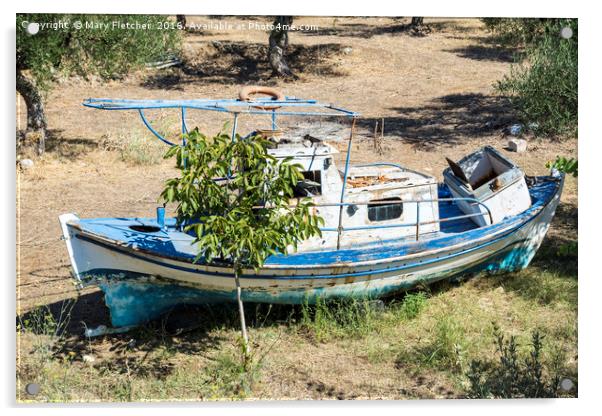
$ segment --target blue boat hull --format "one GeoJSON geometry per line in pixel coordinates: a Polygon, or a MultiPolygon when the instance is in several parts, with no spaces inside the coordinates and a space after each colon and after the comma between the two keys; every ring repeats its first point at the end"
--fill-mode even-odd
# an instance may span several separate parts
{"type": "MultiPolygon", "coordinates": [[[[511,272],[527,267],[539,247],[553,217],[562,189],[562,180],[554,181],[543,181],[531,189],[533,206],[524,213],[491,226],[460,232],[439,233],[419,242],[401,241],[335,251],[300,253],[284,256],[273,256],[259,272],[249,270],[244,272],[241,280],[243,301],[250,302],[291,304],[313,303],[320,298],[376,298],[448,278],[482,272],[511,272]]],[[[95,283],[103,290],[113,325],[117,327],[137,325],[160,316],[180,304],[207,304],[236,301],[236,295],[232,272],[227,266],[197,264],[180,251],[171,237],[173,247],[166,248],[167,239],[157,238],[155,242],[133,236],[135,243],[119,241],[114,234],[107,238],[107,230],[121,230],[128,220],[78,220],[66,218],[61,220],[75,274],[82,282],[95,283]],[[156,248],[150,244],[161,244],[162,255],[158,257],[156,248]]]]}

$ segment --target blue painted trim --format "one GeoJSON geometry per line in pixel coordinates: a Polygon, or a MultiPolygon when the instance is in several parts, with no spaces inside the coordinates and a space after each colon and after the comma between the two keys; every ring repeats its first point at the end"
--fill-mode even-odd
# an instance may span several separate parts
{"type": "MultiPolygon", "coordinates": [[[[532,208],[517,217],[492,226],[479,228],[424,240],[419,243],[408,243],[398,239],[394,239],[375,244],[364,244],[356,248],[337,251],[298,253],[286,256],[280,255],[271,257],[266,264],[282,269],[288,268],[305,269],[309,270],[330,267],[338,264],[355,265],[355,259],[360,258],[359,265],[363,267],[367,261],[381,263],[394,258],[398,259],[406,255],[413,255],[445,248],[451,246],[455,247],[468,246],[470,242],[481,241],[487,241],[489,233],[499,232],[500,237],[516,231],[538,217],[557,196],[560,188],[558,183],[547,182],[532,190],[532,195],[535,200],[532,208]]],[[[118,234],[112,237],[108,231],[115,229],[120,231],[123,226],[120,222],[127,219],[95,219],[93,220],[83,220],[78,228],[92,237],[95,243],[98,239],[105,241],[102,236],[107,235],[109,239],[121,241],[118,234]],[[104,225],[98,230],[90,233],[86,226],[86,222],[99,222],[104,225]],[[108,227],[107,232],[102,231],[108,227]]],[[[193,263],[194,256],[187,256],[177,250],[172,253],[163,255],[162,258],[183,262],[193,263]]],[[[140,248],[142,252],[156,256],[162,249],[152,246],[140,248]]],[[[124,224],[149,222],[156,225],[156,220],[142,219],[128,219],[124,224]]],[[[170,218],[168,223],[172,229],[176,219],[170,218]]],[[[167,241],[166,237],[158,239],[162,241],[167,241]]],[[[131,247],[122,249],[131,251],[131,247]]],[[[143,239],[145,235],[138,233],[143,239]]],[[[214,264],[210,266],[221,266],[214,264]]]]}
{"type": "MultiPolygon", "coordinates": [[[[182,107],[181,110],[181,117],[182,121],[181,126],[182,134],[187,134],[188,132],[187,126],[186,123],[186,107],[182,107]]],[[[185,140],[183,140],[183,145],[185,145],[185,140]]]]}
{"type": "MultiPolygon", "coordinates": [[[[349,273],[322,275],[271,276],[251,275],[241,275],[240,278],[261,279],[292,280],[327,279],[351,277],[357,277],[375,274],[381,274],[408,269],[440,262],[472,252],[488,246],[506,237],[509,233],[506,234],[485,243],[452,254],[423,261],[416,262],[400,266],[349,273]]],[[[234,274],[221,272],[205,271],[166,263],[135,254],[130,251],[120,247],[114,246],[77,234],[77,238],[103,247],[107,249],[164,267],[196,274],[202,274],[221,277],[234,278],[234,274]]],[[[511,243],[513,244],[529,240],[524,239],[511,243]]],[[[342,265],[346,268],[351,265],[342,265]]],[[[429,255],[426,251],[424,255],[429,255]]],[[[331,267],[337,267],[336,264],[331,267]]]]}

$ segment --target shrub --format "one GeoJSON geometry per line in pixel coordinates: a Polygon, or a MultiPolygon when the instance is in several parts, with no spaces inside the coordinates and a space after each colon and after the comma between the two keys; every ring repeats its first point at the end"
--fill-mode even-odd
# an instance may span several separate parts
{"type": "Polygon", "coordinates": [[[523,358],[519,356],[516,338],[512,335],[507,341],[497,326],[494,325],[494,332],[496,347],[496,351],[499,356],[499,362],[495,363],[476,360],[472,360],[467,376],[470,383],[469,397],[474,398],[546,398],[559,396],[560,372],[562,365],[555,361],[547,368],[542,361],[543,337],[538,331],[534,331],[532,335],[531,348],[527,356],[523,358]]]}
{"type": "Polygon", "coordinates": [[[541,36],[545,29],[546,24],[554,19],[526,18],[483,18],[482,20],[485,24],[487,29],[495,36],[495,40],[506,46],[515,47],[523,47],[531,44],[541,36]]]}
{"type": "Polygon", "coordinates": [[[508,95],[516,108],[522,121],[531,125],[536,134],[551,134],[561,136],[573,136],[577,135],[578,105],[577,94],[578,78],[577,19],[550,19],[530,33],[530,37],[523,37],[529,40],[526,50],[526,61],[513,65],[511,73],[498,82],[497,89],[502,93],[508,95]],[[572,35],[568,40],[560,36],[561,29],[566,27],[572,28],[572,35]]]}

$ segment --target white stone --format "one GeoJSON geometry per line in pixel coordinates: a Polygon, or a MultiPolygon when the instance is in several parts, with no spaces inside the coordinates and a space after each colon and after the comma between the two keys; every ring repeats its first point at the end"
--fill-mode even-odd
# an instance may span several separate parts
{"type": "Polygon", "coordinates": [[[34,166],[34,162],[30,159],[23,159],[19,161],[19,163],[20,167],[25,170],[32,168],[34,166]]]}
{"type": "Polygon", "coordinates": [[[508,143],[508,146],[509,150],[519,153],[525,152],[527,149],[527,144],[526,140],[522,139],[510,139],[508,143]]]}
{"type": "Polygon", "coordinates": [[[91,355],[83,355],[82,358],[83,362],[91,363],[95,361],[95,357],[91,355]]]}

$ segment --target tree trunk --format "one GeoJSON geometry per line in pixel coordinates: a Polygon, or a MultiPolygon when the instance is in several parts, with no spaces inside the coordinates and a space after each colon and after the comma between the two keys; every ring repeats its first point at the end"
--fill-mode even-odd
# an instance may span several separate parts
{"type": "Polygon", "coordinates": [[[429,33],[430,33],[431,30],[430,30],[429,26],[424,24],[424,17],[412,17],[411,24],[410,22],[409,29],[409,33],[414,36],[424,36],[429,33]]]}
{"type": "Polygon", "coordinates": [[[411,23],[410,26],[413,27],[419,27],[423,25],[423,23],[424,17],[412,17],[411,23]]]}
{"type": "Polygon", "coordinates": [[[274,28],[271,32],[269,38],[269,62],[275,76],[286,77],[294,77],[294,75],[290,69],[284,57],[284,51],[288,44],[288,30],[293,20],[293,16],[277,16],[274,22],[274,28]]]}
{"type": "Polygon", "coordinates": [[[179,24],[181,25],[183,30],[187,29],[186,28],[187,21],[185,15],[176,15],[176,19],[179,24]]]}
{"type": "Polygon", "coordinates": [[[34,82],[26,77],[20,70],[17,70],[16,81],[16,90],[23,98],[26,104],[27,114],[27,131],[38,133],[37,144],[37,152],[39,156],[45,152],[45,142],[47,125],[42,98],[40,93],[34,82]]]}
{"type": "Polygon", "coordinates": [[[431,32],[431,28],[424,24],[424,17],[412,17],[412,21],[408,28],[410,35],[415,36],[425,36],[426,34],[431,32]]]}
{"type": "Polygon", "coordinates": [[[240,278],[239,278],[241,271],[238,265],[235,264],[234,268],[235,276],[235,280],[237,295],[237,301],[239,309],[239,313],[243,343],[243,352],[244,368],[247,369],[249,364],[250,358],[250,349],[248,336],[246,326],[245,316],[243,303],[241,297],[242,292],[240,284],[240,278]]]}

